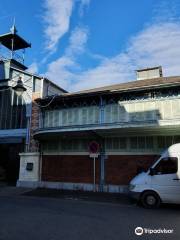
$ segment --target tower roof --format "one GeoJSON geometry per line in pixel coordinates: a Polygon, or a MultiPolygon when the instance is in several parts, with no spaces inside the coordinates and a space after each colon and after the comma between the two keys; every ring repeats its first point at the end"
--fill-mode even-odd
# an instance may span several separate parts
{"type": "Polygon", "coordinates": [[[31,44],[27,42],[21,37],[17,34],[17,31],[14,25],[13,27],[12,27],[10,32],[2,35],[0,35],[0,43],[10,50],[14,50],[15,51],[17,50],[26,48],[31,47],[31,44]],[[12,42],[13,40],[13,44],[12,46],[12,42]]]}

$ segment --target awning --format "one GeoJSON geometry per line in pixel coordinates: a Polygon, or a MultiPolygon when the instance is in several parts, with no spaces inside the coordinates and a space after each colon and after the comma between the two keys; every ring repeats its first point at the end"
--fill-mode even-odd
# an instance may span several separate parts
{"type": "Polygon", "coordinates": [[[0,144],[7,144],[22,143],[23,142],[23,138],[13,137],[10,137],[6,138],[0,138],[0,144]]]}
{"type": "Polygon", "coordinates": [[[156,126],[150,125],[152,126],[130,127],[119,128],[110,126],[112,127],[105,126],[101,128],[95,128],[89,129],[83,128],[85,129],[71,128],[67,129],[67,128],[63,129],[63,128],[40,129],[35,132],[34,135],[35,139],[39,140],[56,139],[66,137],[80,137],[91,136],[96,135],[101,137],[116,136],[133,136],[142,135],[146,136],[155,135],[161,136],[159,135],[180,135],[180,125],[168,126],[156,126]]]}

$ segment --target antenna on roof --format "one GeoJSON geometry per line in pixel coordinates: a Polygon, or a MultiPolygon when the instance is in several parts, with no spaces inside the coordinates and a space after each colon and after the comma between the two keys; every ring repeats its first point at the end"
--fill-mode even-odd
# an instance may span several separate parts
{"type": "Polygon", "coordinates": [[[10,29],[11,33],[13,34],[17,33],[17,30],[15,26],[15,16],[13,19],[13,23],[11,28],[10,29]]]}
{"type": "Polygon", "coordinates": [[[14,16],[13,21],[13,25],[15,25],[16,18],[14,16]]]}

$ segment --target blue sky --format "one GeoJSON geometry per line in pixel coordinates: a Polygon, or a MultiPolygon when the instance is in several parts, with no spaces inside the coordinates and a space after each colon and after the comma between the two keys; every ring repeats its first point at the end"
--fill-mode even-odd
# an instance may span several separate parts
{"type": "Polygon", "coordinates": [[[162,64],[164,76],[176,75],[180,75],[180,4],[178,0],[100,0],[35,0],[27,1],[19,0],[9,1],[1,0],[0,11],[0,34],[8,32],[15,16],[18,33],[32,43],[32,48],[27,50],[26,55],[26,65],[29,66],[30,71],[43,75],[54,81],[62,87],[70,91],[74,91],[134,80],[136,79],[135,70],[146,67],[151,67],[162,64]]]}

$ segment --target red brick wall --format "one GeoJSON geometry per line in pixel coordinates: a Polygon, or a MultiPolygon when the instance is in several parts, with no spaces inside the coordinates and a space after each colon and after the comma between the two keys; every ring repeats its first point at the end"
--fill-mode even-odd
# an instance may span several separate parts
{"type": "Polygon", "coordinates": [[[35,99],[36,99],[40,97],[40,94],[38,93],[33,93],[32,100],[32,111],[31,120],[30,137],[30,147],[29,151],[31,152],[35,152],[38,151],[39,145],[37,141],[33,138],[34,130],[36,130],[39,126],[39,108],[35,102],[34,103],[35,99]]]}
{"type": "MultiPolygon", "coordinates": [[[[89,158],[89,156],[68,156],[70,155],[62,156],[63,155],[55,156],[47,156],[47,155],[42,157],[42,180],[45,181],[55,181],[64,182],[85,183],[93,183],[93,159],[89,158]]],[[[100,182],[99,181],[99,162],[100,161],[96,160],[96,183],[100,182]]]]}
{"type": "Polygon", "coordinates": [[[118,155],[114,156],[112,155],[107,157],[109,158],[106,160],[105,167],[105,183],[108,184],[123,185],[129,184],[130,180],[135,176],[136,176],[138,172],[139,171],[137,170],[142,168],[147,170],[152,164],[159,156],[157,155],[128,155],[124,156],[118,155]]]}
{"type": "MultiPolygon", "coordinates": [[[[65,156],[59,155],[44,155],[42,162],[42,180],[45,181],[73,182],[76,183],[93,183],[93,159],[90,159],[89,156],[84,156],[79,155],[75,156],[63,155],[65,156]]],[[[159,156],[157,155],[129,155],[123,156],[119,155],[113,156],[111,154],[105,162],[105,184],[120,185],[124,185],[129,184],[130,180],[137,174],[138,169],[142,168],[147,170],[152,164],[159,156]]],[[[96,183],[99,183],[100,172],[99,165],[99,158],[96,162],[96,183]]]]}

